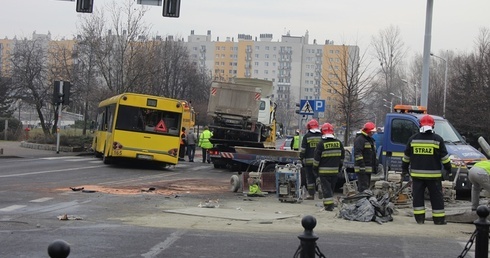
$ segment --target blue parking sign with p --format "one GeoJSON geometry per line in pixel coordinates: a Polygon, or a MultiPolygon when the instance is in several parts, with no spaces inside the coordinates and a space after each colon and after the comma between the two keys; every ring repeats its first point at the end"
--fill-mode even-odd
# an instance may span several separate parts
{"type": "Polygon", "coordinates": [[[325,112],[325,100],[314,100],[314,111],[317,112],[325,112]]]}

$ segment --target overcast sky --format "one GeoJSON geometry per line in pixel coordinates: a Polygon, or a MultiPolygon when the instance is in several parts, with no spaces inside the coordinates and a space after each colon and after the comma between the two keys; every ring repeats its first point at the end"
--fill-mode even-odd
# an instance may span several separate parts
{"type": "MultiPolygon", "coordinates": [[[[308,30],[311,44],[315,38],[320,45],[327,39],[332,40],[337,44],[357,44],[363,48],[369,45],[372,37],[392,25],[399,27],[402,39],[411,54],[423,52],[426,11],[427,0],[214,0],[182,0],[180,18],[163,18],[161,6],[148,6],[149,10],[144,19],[147,24],[152,26],[152,33],[160,35],[173,35],[186,38],[192,29],[197,34],[206,34],[207,30],[211,30],[213,41],[218,37],[222,41],[229,37],[237,38],[237,34],[248,34],[258,38],[260,33],[272,33],[274,41],[280,40],[280,36],[289,31],[292,36],[302,36],[308,30]]],[[[0,38],[31,37],[33,31],[44,34],[50,31],[53,38],[58,39],[63,37],[70,38],[76,34],[76,27],[80,15],[91,15],[75,13],[75,2],[56,0],[0,0],[0,38]]],[[[490,28],[490,0],[434,0],[432,31],[432,52],[436,53],[447,50],[453,50],[457,52],[467,52],[474,49],[474,43],[482,27],[490,28]]],[[[94,0],[95,9],[104,9],[115,0],[94,0]]]]}

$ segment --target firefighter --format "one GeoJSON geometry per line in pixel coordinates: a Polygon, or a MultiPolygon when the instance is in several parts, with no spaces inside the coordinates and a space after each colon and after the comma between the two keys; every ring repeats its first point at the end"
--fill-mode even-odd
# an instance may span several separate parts
{"type": "Polygon", "coordinates": [[[338,175],[341,171],[343,165],[344,155],[344,150],[343,145],[340,140],[336,139],[334,136],[334,128],[330,123],[326,123],[321,126],[322,139],[318,144],[315,150],[313,165],[313,171],[318,174],[321,182],[321,186],[323,194],[323,203],[325,211],[333,211],[334,207],[334,202],[333,195],[336,183],[337,183],[338,175]]]}
{"type": "Polygon", "coordinates": [[[409,138],[402,160],[402,176],[410,175],[412,179],[412,189],[414,217],[418,224],[423,224],[425,220],[425,208],[424,193],[426,188],[428,189],[432,208],[432,215],[434,224],[438,225],[442,225],[446,224],[445,218],[444,203],[441,183],[443,176],[441,170],[443,165],[448,177],[451,172],[451,165],[449,156],[443,138],[434,132],[434,127],[435,123],[433,117],[429,115],[424,115],[420,120],[420,131],[409,138]]]}
{"type": "Polygon", "coordinates": [[[299,132],[300,131],[296,130],[295,134],[291,142],[291,150],[298,151],[299,149],[300,141],[300,137],[299,132]]]}
{"type": "Polygon", "coordinates": [[[314,196],[316,192],[316,183],[317,175],[313,171],[312,167],[314,158],[314,152],[317,145],[321,140],[321,133],[319,127],[318,121],[312,118],[307,124],[307,133],[303,137],[300,149],[300,159],[302,162],[306,175],[306,179],[308,195],[306,198],[308,200],[314,200],[314,196]]]}
{"type": "Polygon", "coordinates": [[[376,151],[374,139],[372,137],[376,130],[375,124],[371,122],[367,122],[363,127],[356,137],[354,143],[354,151],[355,163],[354,170],[357,175],[358,187],[358,191],[362,192],[370,189],[371,179],[371,174],[376,171],[376,151]]]}

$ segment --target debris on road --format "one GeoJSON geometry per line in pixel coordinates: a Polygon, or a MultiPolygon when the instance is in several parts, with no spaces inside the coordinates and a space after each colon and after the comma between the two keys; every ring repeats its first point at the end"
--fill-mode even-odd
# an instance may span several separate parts
{"type": "Polygon", "coordinates": [[[60,220],[83,220],[81,219],[83,218],[79,217],[72,215],[70,215],[64,214],[56,217],[60,220]]]}
{"type": "Polygon", "coordinates": [[[208,200],[203,203],[201,202],[198,206],[198,207],[203,208],[219,208],[219,199],[215,199],[217,200],[208,200]]]}
{"type": "Polygon", "coordinates": [[[150,188],[141,189],[141,192],[151,192],[156,190],[156,188],[154,187],[148,187],[150,188]]]}

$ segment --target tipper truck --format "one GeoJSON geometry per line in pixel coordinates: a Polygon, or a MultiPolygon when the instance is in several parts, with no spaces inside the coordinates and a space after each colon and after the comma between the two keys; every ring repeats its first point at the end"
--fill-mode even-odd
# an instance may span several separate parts
{"type": "MultiPolygon", "coordinates": [[[[213,137],[209,140],[215,145],[209,151],[211,159],[215,168],[226,168],[240,170],[257,169],[260,161],[267,157],[268,161],[271,165],[291,161],[291,159],[283,159],[287,151],[282,151],[284,155],[267,155],[275,151],[263,153],[265,149],[274,149],[276,144],[276,122],[275,118],[276,104],[271,100],[272,88],[272,82],[266,80],[242,78],[237,78],[230,82],[213,82],[211,86],[209,103],[208,108],[208,116],[212,116],[212,122],[209,128],[213,133],[213,137]]],[[[292,160],[298,155],[293,152],[292,160]]]]}

